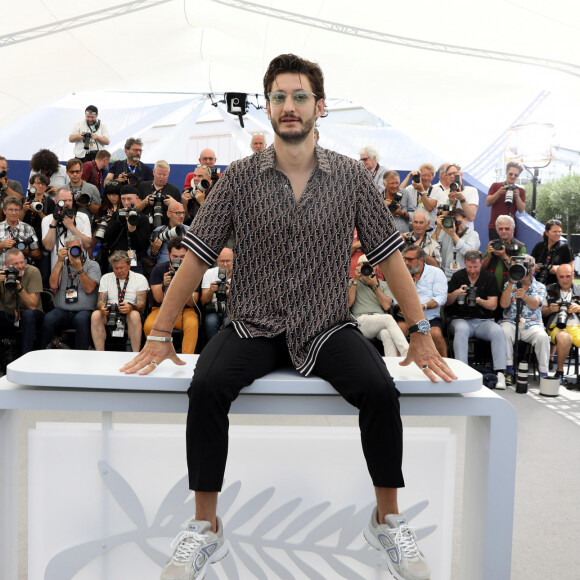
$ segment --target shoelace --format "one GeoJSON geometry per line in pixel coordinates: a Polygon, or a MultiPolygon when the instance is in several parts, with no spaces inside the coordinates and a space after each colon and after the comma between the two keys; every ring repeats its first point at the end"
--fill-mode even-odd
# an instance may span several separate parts
{"type": "Polygon", "coordinates": [[[197,533],[185,530],[180,532],[172,542],[171,547],[176,548],[173,557],[177,562],[186,563],[191,559],[192,554],[202,546],[203,542],[207,539],[207,535],[197,533]]]}
{"type": "Polygon", "coordinates": [[[413,529],[406,524],[402,524],[398,528],[389,530],[389,531],[394,537],[394,541],[406,558],[413,558],[419,556],[419,551],[416,542],[416,536],[413,529]]]}

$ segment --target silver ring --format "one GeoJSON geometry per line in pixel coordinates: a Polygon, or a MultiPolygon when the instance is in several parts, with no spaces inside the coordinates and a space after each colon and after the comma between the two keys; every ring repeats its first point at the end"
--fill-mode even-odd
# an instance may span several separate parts
{"type": "Polygon", "coordinates": [[[154,365],[155,369],[158,365],[158,363],[156,361],[151,361],[150,364],[154,365]]]}
{"type": "Polygon", "coordinates": [[[429,366],[426,364],[425,364],[421,366],[421,370],[424,371],[429,369],[429,366]]]}

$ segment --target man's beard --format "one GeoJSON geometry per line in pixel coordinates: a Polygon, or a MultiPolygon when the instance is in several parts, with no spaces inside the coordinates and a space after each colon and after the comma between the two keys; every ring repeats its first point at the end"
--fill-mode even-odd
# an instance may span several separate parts
{"type": "Polygon", "coordinates": [[[410,273],[412,277],[420,271],[420,266],[418,265],[413,267],[408,267],[409,273],[410,273]]]}
{"type": "MultiPolygon", "coordinates": [[[[314,116],[302,121],[302,130],[290,134],[280,132],[280,127],[284,124],[278,121],[273,118],[271,119],[272,127],[275,133],[280,139],[289,144],[303,142],[310,134],[314,126],[316,118],[314,116]]],[[[286,116],[286,118],[291,118],[300,120],[299,117],[291,116],[286,116]]]]}

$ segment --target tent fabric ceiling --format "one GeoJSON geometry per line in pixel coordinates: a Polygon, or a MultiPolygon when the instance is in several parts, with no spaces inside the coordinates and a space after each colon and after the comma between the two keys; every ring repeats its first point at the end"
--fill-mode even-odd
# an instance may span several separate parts
{"type": "MultiPolygon", "coordinates": [[[[130,2],[100,0],[97,10],[89,10],[86,4],[55,0],[31,0],[10,7],[10,17],[0,20],[0,51],[4,81],[0,93],[0,134],[37,110],[73,93],[97,91],[134,91],[142,93],[174,93],[175,107],[193,93],[240,91],[262,93],[262,77],[271,57],[290,51],[320,63],[325,74],[327,96],[354,101],[441,158],[456,159],[466,165],[475,159],[523,113],[528,121],[549,122],[555,124],[557,143],[579,151],[580,52],[578,48],[580,4],[567,0],[551,4],[534,0],[489,0],[483,4],[449,0],[436,4],[422,0],[395,4],[370,0],[354,11],[352,2],[344,0],[297,0],[291,3],[232,0],[145,0],[130,2]],[[542,90],[550,94],[536,106],[530,106],[542,90]]],[[[43,118],[36,120],[37,130],[43,132],[43,118]]],[[[160,106],[171,108],[165,95],[160,106]]]]}

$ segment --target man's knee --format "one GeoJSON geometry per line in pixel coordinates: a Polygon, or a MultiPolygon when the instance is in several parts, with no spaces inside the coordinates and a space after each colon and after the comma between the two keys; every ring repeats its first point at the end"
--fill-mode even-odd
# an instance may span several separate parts
{"type": "Polygon", "coordinates": [[[570,348],[572,343],[572,337],[570,333],[565,330],[561,330],[556,334],[555,338],[555,342],[557,346],[561,346],[570,348]]]}

